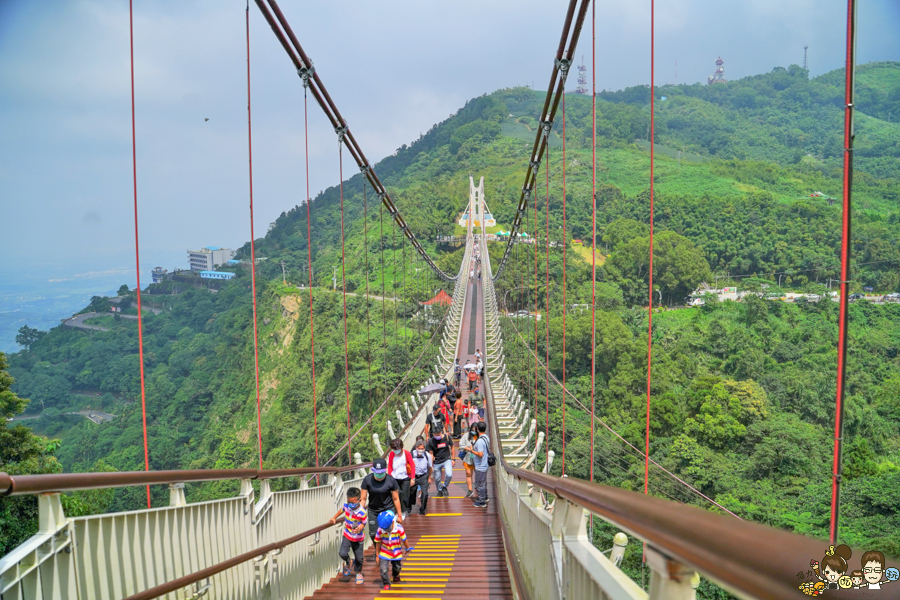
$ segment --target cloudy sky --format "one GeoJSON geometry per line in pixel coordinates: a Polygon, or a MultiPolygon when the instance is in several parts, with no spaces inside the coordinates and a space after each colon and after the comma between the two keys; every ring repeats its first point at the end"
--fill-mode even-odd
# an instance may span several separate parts
{"type": "MultiPolygon", "coordinates": [[[[0,274],[53,267],[94,272],[133,266],[133,238],[128,0],[0,1],[0,249],[4,253],[0,274]]],[[[375,162],[449,115],[474,96],[512,85],[546,86],[567,0],[319,0],[283,0],[281,7],[369,158],[375,162]]],[[[143,279],[154,265],[185,267],[184,249],[212,245],[236,247],[249,239],[246,128],[245,0],[135,0],[135,45],[138,183],[143,279]]],[[[657,83],[676,82],[688,82],[705,81],[720,54],[731,79],[801,62],[806,43],[813,76],[841,65],[846,2],[830,0],[658,0],[657,5],[657,83]]],[[[302,89],[293,68],[254,5],[250,7],[251,33],[255,204],[258,236],[278,214],[304,200],[302,89]]],[[[615,89],[649,82],[649,1],[597,0],[597,89],[615,89]]],[[[859,61],[900,60],[900,1],[860,0],[859,61]]],[[[323,116],[313,106],[310,125],[311,194],[337,182],[337,143],[323,116]]],[[[590,64],[589,27],[577,54],[590,64]]]]}

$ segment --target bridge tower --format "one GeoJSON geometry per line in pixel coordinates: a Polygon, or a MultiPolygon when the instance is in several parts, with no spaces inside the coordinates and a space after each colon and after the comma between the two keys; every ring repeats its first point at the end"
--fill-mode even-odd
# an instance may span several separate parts
{"type": "Polygon", "coordinates": [[[715,73],[708,78],[708,85],[720,83],[728,83],[724,76],[724,62],[720,55],[715,63],[717,67],[715,73]]]}
{"type": "Polygon", "coordinates": [[[589,92],[588,85],[587,87],[586,67],[584,63],[584,59],[582,56],[582,63],[577,67],[578,73],[576,93],[583,94],[588,94],[589,92]]]}

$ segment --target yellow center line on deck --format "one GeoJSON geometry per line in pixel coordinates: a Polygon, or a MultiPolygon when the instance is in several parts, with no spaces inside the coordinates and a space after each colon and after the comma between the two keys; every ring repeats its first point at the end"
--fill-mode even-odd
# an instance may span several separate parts
{"type": "Polygon", "coordinates": [[[444,535],[432,534],[430,535],[424,535],[420,536],[421,540],[448,539],[454,539],[458,541],[462,534],[446,534],[444,535]]]}
{"type": "Polygon", "coordinates": [[[431,588],[445,588],[447,584],[433,584],[411,583],[393,583],[391,587],[408,587],[431,588]]]}
{"type": "Polygon", "coordinates": [[[450,580],[447,578],[420,578],[416,577],[410,578],[403,576],[403,580],[407,582],[447,582],[450,580]]]}
{"type": "Polygon", "coordinates": [[[429,513],[425,516],[430,517],[437,517],[458,516],[462,516],[463,513],[429,513]]]}
{"type": "MultiPolygon", "coordinates": [[[[440,600],[440,596],[431,596],[429,597],[403,598],[405,600],[440,600]]],[[[395,592],[392,590],[385,590],[380,593],[388,593],[386,594],[395,593],[404,593],[400,591],[395,592]]],[[[413,592],[414,593],[437,593],[435,592],[421,591],[413,592]]],[[[392,596],[377,596],[375,598],[389,598],[392,596]]]]}

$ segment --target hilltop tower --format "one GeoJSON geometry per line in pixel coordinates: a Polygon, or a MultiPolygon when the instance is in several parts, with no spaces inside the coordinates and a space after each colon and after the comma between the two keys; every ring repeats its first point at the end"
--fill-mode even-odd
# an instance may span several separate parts
{"type": "Polygon", "coordinates": [[[804,52],[803,69],[808,71],[808,62],[807,58],[809,45],[807,44],[808,45],[804,45],[804,52]]]}
{"type": "Polygon", "coordinates": [[[578,73],[576,93],[583,94],[588,94],[589,90],[587,86],[586,67],[584,64],[584,59],[582,56],[582,63],[577,67],[578,73]]]}
{"type": "Polygon", "coordinates": [[[708,85],[720,83],[726,83],[727,81],[724,76],[724,62],[720,55],[715,63],[717,66],[716,70],[714,74],[708,78],[708,85]]]}

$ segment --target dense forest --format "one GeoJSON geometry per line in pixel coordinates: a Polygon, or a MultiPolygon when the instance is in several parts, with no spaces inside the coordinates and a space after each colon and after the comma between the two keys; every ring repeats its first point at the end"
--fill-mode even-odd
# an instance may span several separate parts
{"type": "MultiPolygon", "coordinates": [[[[677,308],[700,283],[725,282],[749,289],[823,291],[839,270],[840,197],[841,71],[812,78],[794,66],[720,85],[665,86],[657,89],[654,282],[661,304],[677,308]]],[[[651,457],[724,507],[745,518],[822,537],[827,526],[837,327],[834,301],[788,304],[751,296],[741,303],[709,301],[701,308],[667,310],[654,317],[651,457]]],[[[591,241],[591,98],[571,94],[566,99],[567,165],[566,228],[563,223],[560,121],[551,136],[549,196],[540,194],[526,215],[525,232],[567,244],[566,265],[559,244],[549,252],[550,289],[533,285],[534,245],[518,244],[497,288],[511,310],[534,309],[550,316],[538,327],[538,355],[545,356],[544,323],[550,323],[550,370],[562,378],[562,271],[567,272],[566,379],[569,386],[566,473],[587,478],[591,350],[590,310],[592,290],[588,247],[598,248],[596,402],[599,417],[626,440],[641,448],[646,374],[648,272],[649,87],[598,94],[597,239],[591,241]]],[[[200,287],[147,290],[162,312],[146,315],[144,337],[151,469],[244,467],[256,464],[251,279],[246,268],[234,267],[235,278],[214,292],[200,287]]],[[[107,332],[58,327],[41,336],[24,336],[22,351],[8,357],[11,385],[1,407],[6,415],[42,414],[7,429],[25,450],[0,454],[0,469],[11,472],[143,469],[136,325],[131,320],[104,316],[107,332]],[[112,412],[117,418],[100,426],[70,413],[83,408],[112,412]],[[31,437],[24,424],[50,440],[31,437]]],[[[458,247],[434,242],[437,235],[452,235],[468,191],[468,175],[485,176],[486,198],[501,227],[512,222],[543,96],[524,87],[474,98],[452,116],[375,166],[411,228],[444,270],[456,274],[462,256],[458,247]]],[[[424,316],[420,303],[445,285],[424,270],[358,174],[345,182],[347,261],[349,354],[352,422],[362,423],[421,354],[426,369],[436,349],[429,343],[438,319],[424,316]]],[[[843,514],[844,542],[875,545],[900,556],[900,445],[900,305],[852,305],[843,514]]],[[[306,206],[285,210],[256,247],[262,257],[258,277],[264,465],[268,468],[313,464],[309,291],[296,287],[307,279],[306,206]]],[[[876,63],[860,66],[852,287],[897,292],[900,281],[900,128],[888,119],[900,113],[900,63],[876,63]]],[[[333,268],[341,264],[339,193],[335,186],[311,203],[317,407],[322,461],[346,442],[341,283],[332,291],[333,268]]],[[[533,381],[534,320],[504,320],[507,353],[530,400],[550,398],[550,447],[560,453],[562,396],[557,386],[533,381]]],[[[597,481],[634,489],[642,487],[643,466],[620,440],[598,425],[597,481]]],[[[27,500],[0,501],[0,555],[27,535],[35,511],[27,500]]],[[[137,508],[140,489],[69,497],[71,513],[137,508]]],[[[657,472],[652,482],[654,494],[710,506],[657,472]]],[[[216,484],[189,488],[190,501],[233,492],[216,484]]],[[[353,448],[371,453],[370,436],[361,435],[353,448]]],[[[419,368],[408,380],[413,387],[427,375],[419,368]]],[[[503,246],[491,245],[495,262],[503,246]]]]}

